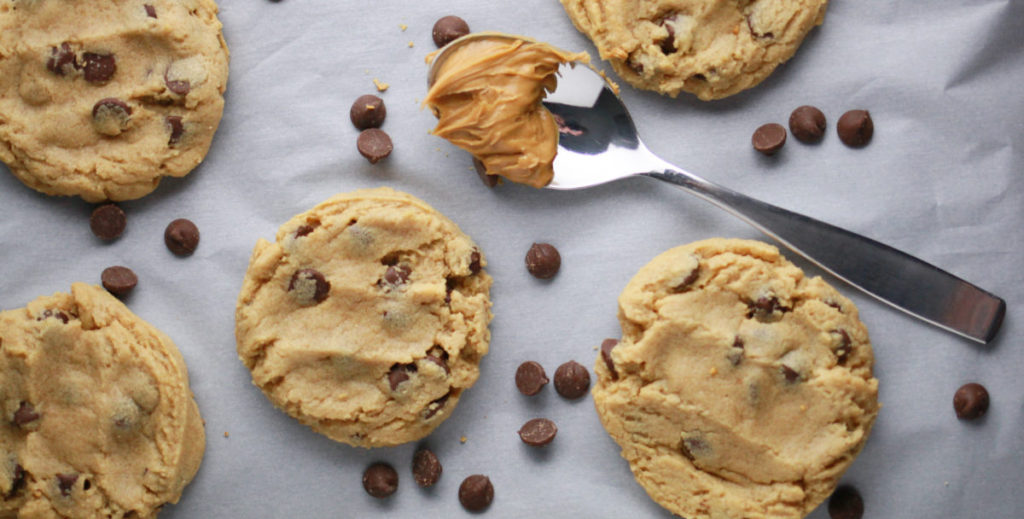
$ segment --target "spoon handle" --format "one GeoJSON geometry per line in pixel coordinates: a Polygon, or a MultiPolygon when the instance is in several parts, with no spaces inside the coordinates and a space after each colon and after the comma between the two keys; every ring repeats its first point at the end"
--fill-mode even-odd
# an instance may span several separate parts
{"type": "Polygon", "coordinates": [[[735,215],[821,268],[883,302],[934,325],[978,342],[986,343],[993,339],[1000,327],[1005,313],[1005,302],[1000,298],[943,270],[882,243],[837,227],[746,196],[693,175],[676,169],[644,174],[677,185],[735,215]]]}

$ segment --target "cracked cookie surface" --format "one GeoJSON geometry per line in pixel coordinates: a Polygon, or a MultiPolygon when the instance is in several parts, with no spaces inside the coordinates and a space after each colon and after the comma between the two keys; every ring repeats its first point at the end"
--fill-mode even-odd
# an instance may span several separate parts
{"type": "Polygon", "coordinates": [[[318,432],[340,442],[365,447],[396,445],[423,438],[452,414],[462,392],[473,385],[479,374],[478,362],[488,352],[491,278],[483,269],[486,260],[473,241],[446,217],[415,197],[385,187],[340,194],[291,219],[280,227],[274,244],[261,239],[255,247],[236,307],[236,335],[238,352],[256,384],[275,405],[318,432]]]}
{"type": "Polygon", "coordinates": [[[603,347],[595,366],[597,381],[592,391],[601,422],[620,447],[636,479],[656,502],[675,514],[689,518],[802,518],[826,498],[864,445],[878,411],[877,380],[872,377],[873,355],[867,332],[853,303],[818,277],[810,278],[780,255],[776,248],[754,240],[710,239],[668,250],[637,272],[619,297],[619,319],[624,333],[621,342],[603,347]]]}
{"type": "Polygon", "coordinates": [[[828,0],[660,0],[652,1],[630,0],[560,0],[577,29],[592,39],[602,59],[609,61],[616,73],[635,87],[675,96],[682,91],[690,92],[705,100],[723,98],[754,86],[766,78],[777,66],[791,58],[809,31],[823,22],[828,0]]]}
{"type": "Polygon", "coordinates": [[[217,16],[217,5],[211,0],[110,0],[102,2],[71,2],[64,0],[14,0],[0,3],[0,158],[24,184],[45,194],[79,196],[89,202],[136,199],[154,190],[163,176],[184,177],[204,159],[222,115],[228,71],[228,52],[217,16]]]}
{"type": "Polygon", "coordinates": [[[201,419],[188,382],[184,360],[169,338],[139,318],[101,287],[75,283],[70,292],[35,299],[24,308],[0,312],[0,448],[0,517],[58,517],[153,518],[166,502],[177,502],[184,488],[197,472],[204,453],[205,436],[201,419]]]}

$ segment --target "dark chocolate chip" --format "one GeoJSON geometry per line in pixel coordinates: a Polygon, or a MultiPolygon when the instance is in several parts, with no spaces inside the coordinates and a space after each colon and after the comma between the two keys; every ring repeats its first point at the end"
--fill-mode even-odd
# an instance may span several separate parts
{"type": "Polygon", "coordinates": [[[357,148],[360,154],[366,158],[372,164],[374,164],[390,155],[393,150],[393,144],[389,135],[385,132],[376,128],[371,128],[362,131],[357,139],[357,148]]]}
{"type": "Polygon", "coordinates": [[[449,355],[444,349],[439,346],[434,346],[425,356],[425,360],[433,363],[443,368],[446,374],[450,374],[450,369],[447,362],[449,355]]]}
{"type": "Polygon", "coordinates": [[[91,214],[90,219],[90,226],[91,230],[95,236],[103,240],[108,241],[113,240],[121,236],[126,227],[126,216],[123,210],[119,206],[109,203],[96,207],[91,214]]]}
{"type": "Polygon", "coordinates": [[[165,230],[164,238],[167,248],[173,253],[179,256],[187,256],[192,254],[197,247],[200,239],[200,234],[196,225],[188,219],[180,218],[169,223],[165,230]]]}
{"type": "Polygon", "coordinates": [[[71,48],[69,43],[65,42],[58,47],[51,47],[51,55],[46,64],[48,70],[59,76],[63,76],[81,68],[77,61],[76,54],[71,48]]]}
{"type": "Polygon", "coordinates": [[[10,489],[6,495],[7,498],[11,498],[21,490],[25,486],[26,480],[26,473],[24,469],[21,465],[16,463],[13,468],[12,479],[10,489]]]}
{"type": "Polygon", "coordinates": [[[522,441],[528,445],[533,446],[543,446],[548,444],[554,439],[557,434],[557,425],[552,421],[545,418],[536,418],[528,421],[519,429],[518,433],[522,441]]]}
{"type": "Polygon", "coordinates": [[[360,130],[372,128],[379,128],[383,123],[386,117],[386,108],[384,102],[380,97],[371,94],[367,94],[359,97],[354,101],[350,109],[350,118],[355,127],[360,130]]]}
{"type": "Polygon", "coordinates": [[[138,279],[135,273],[129,268],[122,266],[112,266],[105,269],[101,275],[101,280],[103,287],[113,294],[119,296],[123,296],[131,292],[138,283],[138,279]]]}
{"type": "Polygon", "coordinates": [[[619,341],[613,338],[603,340],[600,349],[601,356],[611,376],[612,380],[618,380],[618,374],[611,355],[612,350],[617,346],[619,341]]]}
{"type": "Polygon", "coordinates": [[[699,266],[691,271],[684,280],[674,287],[672,288],[673,292],[680,293],[685,291],[689,289],[694,282],[699,278],[700,272],[699,266]]]}
{"type": "Polygon", "coordinates": [[[873,135],[873,122],[867,110],[850,110],[843,114],[840,118],[837,125],[837,132],[841,141],[848,146],[853,147],[862,147],[867,145],[870,141],[873,135]]]}
{"type": "Polygon", "coordinates": [[[481,256],[478,251],[473,251],[470,256],[470,261],[469,268],[470,272],[474,275],[479,273],[482,269],[481,256]]]}
{"type": "Polygon", "coordinates": [[[530,274],[539,279],[549,279],[555,276],[559,272],[561,261],[560,254],[555,247],[547,243],[533,243],[526,254],[525,259],[526,267],[530,274]]]}
{"type": "Polygon", "coordinates": [[[466,21],[459,17],[452,15],[448,15],[437,20],[432,29],[432,38],[438,48],[442,47],[454,40],[462,36],[469,34],[470,30],[466,21]]]}
{"type": "Polygon", "coordinates": [[[144,7],[146,13],[148,17],[156,19],[157,17],[156,9],[153,5],[145,4],[144,7]]]}
{"type": "Polygon", "coordinates": [[[780,365],[780,372],[783,376],[787,383],[795,383],[800,379],[800,375],[797,371],[786,365],[780,365]]]}
{"type": "Polygon", "coordinates": [[[772,156],[781,149],[785,143],[787,135],[785,128],[781,125],[776,123],[768,123],[757,128],[752,137],[752,144],[755,150],[765,155],[772,156]]]}
{"type": "Polygon", "coordinates": [[[40,418],[40,414],[36,412],[34,407],[31,403],[25,402],[21,402],[18,409],[13,413],[13,423],[20,427],[36,421],[40,418]]]}
{"type": "Polygon", "coordinates": [[[813,106],[805,105],[797,108],[792,112],[789,121],[789,125],[790,131],[797,140],[806,143],[817,143],[823,139],[827,125],[825,116],[821,110],[813,106]]]}
{"type": "Polygon", "coordinates": [[[431,486],[439,481],[443,470],[441,463],[435,454],[430,449],[424,448],[420,448],[414,454],[412,464],[412,470],[414,479],[418,486],[425,488],[431,486]]]}
{"type": "Polygon", "coordinates": [[[439,412],[442,408],[443,409],[450,396],[450,392],[441,397],[430,402],[425,410],[424,417],[425,420],[429,419],[439,412]]]}
{"type": "Polygon", "coordinates": [[[737,335],[735,338],[728,356],[730,363],[734,366],[738,366],[743,359],[745,354],[744,350],[745,344],[743,340],[737,335]]]}
{"type": "Polygon", "coordinates": [[[584,396],[589,388],[590,382],[590,375],[586,368],[580,364],[574,361],[568,361],[557,368],[554,377],[554,385],[557,392],[566,399],[576,399],[584,396]]]}
{"type": "Polygon", "coordinates": [[[829,515],[833,519],[862,519],[864,511],[864,504],[863,499],[858,491],[853,487],[849,485],[842,485],[835,490],[830,498],[827,506],[829,515]]]}
{"type": "Polygon", "coordinates": [[[985,387],[977,383],[969,383],[960,387],[954,395],[953,404],[957,417],[962,420],[973,420],[981,417],[986,413],[989,406],[990,400],[989,394],[985,387]]]}
{"type": "Polygon", "coordinates": [[[115,56],[112,54],[102,54],[86,52],[82,54],[83,64],[84,79],[88,82],[95,84],[104,84],[111,80],[117,69],[115,56]]]}
{"type": "Polygon", "coordinates": [[[127,130],[132,112],[131,107],[127,104],[119,99],[113,98],[105,98],[97,102],[92,109],[92,122],[94,129],[101,134],[109,136],[116,136],[127,130]]]}
{"type": "Polygon", "coordinates": [[[517,369],[515,375],[515,383],[517,388],[523,395],[530,396],[538,394],[549,381],[543,368],[540,364],[534,361],[525,361],[517,369]]]}
{"type": "Polygon", "coordinates": [[[387,498],[396,492],[398,487],[398,475],[396,470],[389,464],[382,462],[378,462],[369,466],[363,474],[362,483],[365,490],[369,495],[379,499],[387,498]]]}
{"type": "Polygon", "coordinates": [[[288,286],[288,291],[293,293],[300,303],[305,305],[318,304],[325,300],[329,294],[331,286],[322,273],[314,269],[308,268],[297,270],[293,275],[288,286]]]}
{"type": "Polygon", "coordinates": [[[388,377],[391,390],[393,391],[397,390],[398,386],[409,379],[409,373],[417,371],[415,364],[399,364],[395,363],[390,369],[388,377]]]}
{"type": "Polygon", "coordinates": [[[777,320],[781,317],[776,316],[776,312],[783,313],[789,311],[789,308],[782,306],[776,296],[766,297],[761,296],[755,301],[749,304],[747,318],[755,318],[762,322],[772,322],[777,320]]]}
{"type": "Polygon", "coordinates": [[[675,31],[673,26],[669,22],[675,21],[677,15],[673,14],[662,19],[660,25],[666,29],[668,33],[666,39],[660,43],[660,47],[664,55],[675,53],[677,49],[675,46],[675,31]]]}
{"type": "Polygon", "coordinates": [[[301,225],[296,229],[295,234],[295,238],[306,236],[314,231],[314,227],[309,225],[301,225]]]}
{"type": "Polygon", "coordinates": [[[458,279],[449,277],[446,280],[446,287],[445,304],[450,304],[451,300],[451,295],[458,283],[458,279]]]}
{"type": "Polygon", "coordinates": [[[56,477],[58,481],[58,486],[62,496],[68,496],[70,495],[74,485],[79,476],[77,473],[73,474],[67,474],[57,473],[56,477]]]}
{"type": "Polygon", "coordinates": [[[191,90],[191,86],[189,80],[171,80],[165,75],[165,84],[169,91],[181,96],[186,96],[191,90]]]}
{"type": "Polygon", "coordinates": [[[169,136],[168,145],[171,146],[179,142],[184,132],[184,124],[181,116],[165,116],[165,123],[169,129],[170,134],[169,136]]]}
{"type": "Polygon", "coordinates": [[[852,349],[852,342],[847,332],[842,329],[831,330],[830,334],[836,336],[836,345],[834,352],[837,358],[837,363],[840,365],[844,365],[852,349]]]}
{"type": "Polygon", "coordinates": [[[387,284],[395,287],[401,285],[405,284],[408,280],[411,273],[411,268],[407,266],[403,265],[398,267],[392,266],[388,267],[381,281],[383,284],[387,284]]]}
{"type": "Polygon", "coordinates": [[[475,170],[486,187],[493,188],[499,183],[499,176],[488,174],[484,165],[477,157],[473,157],[472,161],[475,170]]]}
{"type": "Polygon", "coordinates": [[[67,314],[60,310],[55,310],[47,309],[42,312],[41,316],[37,318],[37,321],[41,321],[48,318],[52,317],[62,321],[63,324],[67,324],[69,322],[69,318],[67,314]]]}
{"type": "Polygon", "coordinates": [[[459,500],[463,507],[467,510],[475,512],[484,510],[490,505],[493,500],[494,494],[494,489],[490,480],[487,476],[478,474],[469,476],[461,483],[458,493],[459,500]]]}

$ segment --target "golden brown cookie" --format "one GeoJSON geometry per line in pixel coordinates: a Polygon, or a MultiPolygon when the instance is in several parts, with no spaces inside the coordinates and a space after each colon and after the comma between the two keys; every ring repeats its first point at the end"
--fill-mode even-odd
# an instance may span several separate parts
{"type": "Polygon", "coordinates": [[[866,442],[878,410],[877,381],[872,375],[873,355],[866,328],[859,320],[857,307],[818,277],[808,278],[770,245],[748,240],[710,239],[671,249],[657,257],[635,275],[619,298],[619,318],[623,332],[621,343],[604,345],[594,368],[598,378],[592,394],[603,425],[618,444],[635,477],[654,500],[673,513],[689,518],[802,518],[827,497],[866,442]]]}
{"type": "Polygon", "coordinates": [[[364,447],[395,445],[423,438],[452,414],[462,392],[472,386],[479,375],[478,362],[488,352],[491,279],[483,269],[486,259],[474,243],[454,223],[417,198],[385,187],[338,195],[287,221],[277,232],[276,244],[260,240],[255,247],[237,304],[236,335],[239,357],[252,373],[253,381],[277,407],[324,435],[341,442],[364,447]]]}
{"type": "Polygon", "coordinates": [[[129,311],[122,303],[98,286],[75,283],[70,294],[60,293],[34,300],[24,308],[0,312],[0,455],[0,517],[155,517],[163,504],[177,501],[197,471],[204,453],[205,439],[202,421],[192,394],[184,361],[170,339],[129,311]]]}
{"type": "Polygon", "coordinates": [[[635,87],[675,96],[681,91],[691,92],[704,100],[723,98],[757,85],[779,65],[791,58],[809,31],[823,22],[828,0],[745,0],[733,1],[703,0],[560,0],[577,29],[592,39],[602,59],[609,61],[617,74],[635,87]]]}
{"type": "Polygon", "coordinates": [[[80,196],[87,201],[136,199],[153,191],[163,176],[184,177],[204,159],[221,118],[228,72],[228,52],[217,16],[217,5],[211,0],[110,0],[98,2],[14,0],[0,3],[0,158],[25,185],[47,194],[80,196]]]}

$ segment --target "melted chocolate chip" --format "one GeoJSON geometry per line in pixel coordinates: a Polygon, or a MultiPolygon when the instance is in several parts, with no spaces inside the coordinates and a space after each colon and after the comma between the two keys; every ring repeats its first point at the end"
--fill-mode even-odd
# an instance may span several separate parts
{"type": "Polygon", "coordinates": [[[153,5],[145,4],[144,7],[146,13],[148,17],[156,19],[157,17],[156,9],[153,5]]]}
{"type": "Polygon", "coordinates": [[[660,43],[660,47],[664,55],[672,54],[677,51],[675,44],[675,30],[671,22],[675,21],[676,15],[673,14],[662,19],[660,25],[667,30],[667,37],[660,43]]]}
{"type": "Polygon", "coordinates": [[[16,463],[13,468],[12,479],[10,489],[6,495],[6,498],[10,498],[17,494],[25,486],[26,480],[26,473],[24,469],[21,465],[16,463]]]}
{"type": "Polygon", "coordinates": [[[115,239],[122,235],[126,227],[126,216],[123,210],[119,206],[109,203],[96,207],[91,214],[90,219],[90,228],[95,236],[105,241],[110,241],[115,239]]]}
{"type": "Polygon", "coordinates": [[[165,123],[169,130],[169,136],[168,145],[173,146],[179,142],[184,133],[184,124],[181,116],[165,116],[165,123]]]}
{"type": "Polygon", "coordinates": [[[532,396],[538,394],[549,381],[543,368],[540,364],[534,361],[525,361],[517,369],[515,375],[515,384],[520,393],[527,396],[532,396]]]}
{"type": "Polygon", "coordinates": [[[301,225],[296,229],[295,234],[295,238],[306,236],[314,231],[314,227],[309,225],[301,225]]]}
{"type": "Polygon", "coordinates": [[[739,365],[742,361],[745,355],[744,349],[745,345],[744,341],[738,336],[736,336],[732,344],[730,352],[728,355],[728,359],[733,366],[739,365]]]}
{"type": "Polygon", "coordinates": [[[199,230],[195,224],[189,220],[184,218],[178,218],[169,223],[165,230],[164,237],[165,244],[170,251],[176,255],[181,256],[186,256],[190,255],[194,252],[198,245],[200,238],[199,230]]]}
{"type": "Polygon", "coordinates": [[[392,391],[396,391],[399,385],[410,379],[409,373],[418,371],[415,364],[394,364],[390,369],[388,376],[389,384],[392,391]]]}
{"type": "Polygon", "coordinates": [[[25,402],[21,402],[18,409],[13,413],[13,423],[17,426],[21,427],[31,423],[39,419],[41,415],[35,411],[34,407],[31,403],[25,402]]]}
{"type": "Polygon", "coordinates": [[[441,397],[432,401],[427,407],[424,414],[424,419],[430,419],[442,409],[443,409],[446,403],[450,396],[450,392],[441,397]]]}
{"type": "Polygon", "coordinates": [[[381,499],[389,497],[397,491],[398,483],[398,475],[396,470],[388,464],[383,462],[379,462],[371,465],[365,470],[362,480],[363,486],[366,492],[370,495],[376,498],[381,499]]]}
{"type": "Polygon", "coordinates": [[[67,324],[69,322],[69,318],[67,314],[60,310],[45,309],[37,319],[37,321],[42,321],[51,317],[60,320],[63,324],[67,324]]]}
{"type": "Polygon", "coordinates": [[[112,54],[103,54],[88,52],[82,54],[83,63],[82,66],[85,80],[90,83],[100,85],[109,82],[113,77],[117,69],[115,56],[112,54]]]}
{"type": "Polygon", "coordinates": [[[704,456],[710,452],[710,446],[700,437],[693,436],[684,438],[680,444],[680,451],[682,455],[691,461],[694,461],[699,456],[704,456]]]}
{"type": "Polygon", "coordinates": [[[57,473],[56,476],[61,495],[66,497],[70,495],[74,485],[79,476],[77,473],[67,474],[57,473]]]}
{"type": "Polygon", "coordinates": [[[785,379],[787,383],[795,383],[800,379],[800,375],[797,371],[786,365],[780,365],[779,371],[785,379]]]}
{"type": "Polygon", "coordinates": [[[314,269],[308,268],[296,271],[289,282],[288,289],[301,303],[307,305],[320,303],[328,297],[331,286],[322,273],[314,269]]]}
{"type": "Polygon", "coordinates": [[[458,493],[459,501],[466,510],[473,511],[481,511],[487,508],[493,500],[494,494],[494,489],[492,484],[487,476],[478,474],[469,476],[461,483],[458,493]]]}
{"type": "Polygon", "coordinates": [[[170,80],[165,74],[165,84],[168,89],[175,94],[182,96],[186,96],[191,90],[191,83],[187,80],[170,80]]]}
{"type": "Polygon", "coordinates": [[[425,448],[421,448],[414,453],[412,465],[412,470],[414,479],[419,486],[424,488],[432,486],[440,479],[443,469],[442,465],[436,455],[429,449],[425,448]]]}
{"type": "Polygon", "coordinates": [[[448,354],[442,350],[438,353],[435,351],[441,348],[435,347],[430,352],[425,355],[425,360],[433,363],[439,366],[445,371],[446,375],[450,374],[450,369],[447,362],[448,354]]]}
{"type": "Polygon", "coordinates": [[[388,267],[380,283],[381,285],[386,284],[395,287],[405,284],[408,280],[411,273],[411,268],[407,266],[403,265],[398,267],[392,266],[388,267]]]}
{"type": "Polygon", "coordinates": [[[586,368],[580,364],[574,361],[568,361],[557,368],[554,378],[554,385],[557,393],[567,399],[578,399],[586,394],[590,384],[590,375],[586,368]]]}
{"type": "Polygon", "coordinates": [[[834,352],[837,358],[837,363],[840,365],[844,365],[852,349],[852,342],[847,332],[841,328],[836,330],[833,330],[829,333],[836,337],[836,345],[834,352]]]}
{"type": "Polygon", "coordinates": [[[441,18],[436,21],[432,29],[432,38],[438,48],[442,47],[454,40],[462,36],[469,34],[470,30],[466,21],[459,17],[453,15],[449,15],[441,18]]]}
{"type": "Polygon", "coordinates": [[[693,269],[682,282],[672,288],[673,292],[678,293],[684,292],[690,288],[695,281],[699,278],[700,272],[699,266],[693,269]]]}
{"type": "Polygon", "coordinates": [[[561,263],[560,255],[557,249],[553,246],[547,243],[533,243],[525,256],[525,262],[528,272],[535,277],[539,279],[549,279],[553,277],[558,273],[561,263]]]}
{"type": "Polygon", "coordinates": [[[382,99],[376,95],[367,94],[359,97],[354,101],[350,109],[350,120],[357,129],[362,130],[381,127],[386,117],[386,107],[382,99]]]}
{"type": "Polygon", "coordinates": [[[617,346],[619,341],[613,338],[603,340],[600,349],[601,356],[611,376],[612,380],[618,380],[618,375],[611,354],[612,350],[617,346]]]}
{"type": "Polygon", "coordinates": [[[773,296],[769,297],[760,297],[755,301],[749,304],[747,318],[755,318],[759,321],[764,322],[771,322],[776,321],[782,316],[777,316],[776,313],[784,313],[790,310],[789,308],[782,306],[777,297],[773,296]]]}
{"type": "Polygon", "coordinates": [[[977,383],[969,383],[960,387],[956,392],[954,396],[953,403],[957,418],[964,420],[973,420],[982,417],[987,411],[990,401],[989,393],[985,387],[977,383]]]}
{"type": "Polygon", "coordinates": [[[65,42],[58,47],[51,47],[51,55],[46,64],[48,70],[53,73],[59,76],[63,76],[81,68],[77,61],[76,54],[71,48],[69,43],[65,42]]]}
{"type": "Polygon", "coordinates": [[[557,425],[552,421],[545,418],[536,418],[528,421],[519,429],[518,434],[523,442],[531,446],[543,446],[548,444],[554,439],[557,434],[557,425]]]}
{"type": "Polygon", "coordinates": [[[477,274],[481,271],[482,267],[481,259],[481,254],[477,251],[473,251],[470,256],[469,270],[473,275],[477,274]]]}
{"type": "Polygon", "coordinates": [[[95,130],[99,133],[109,136],[116,136],[128,129],[132,111],[131,107],[119,99],[113,98],[106,98],[97,102],[92,109],[92,123],[95,130]]]}

